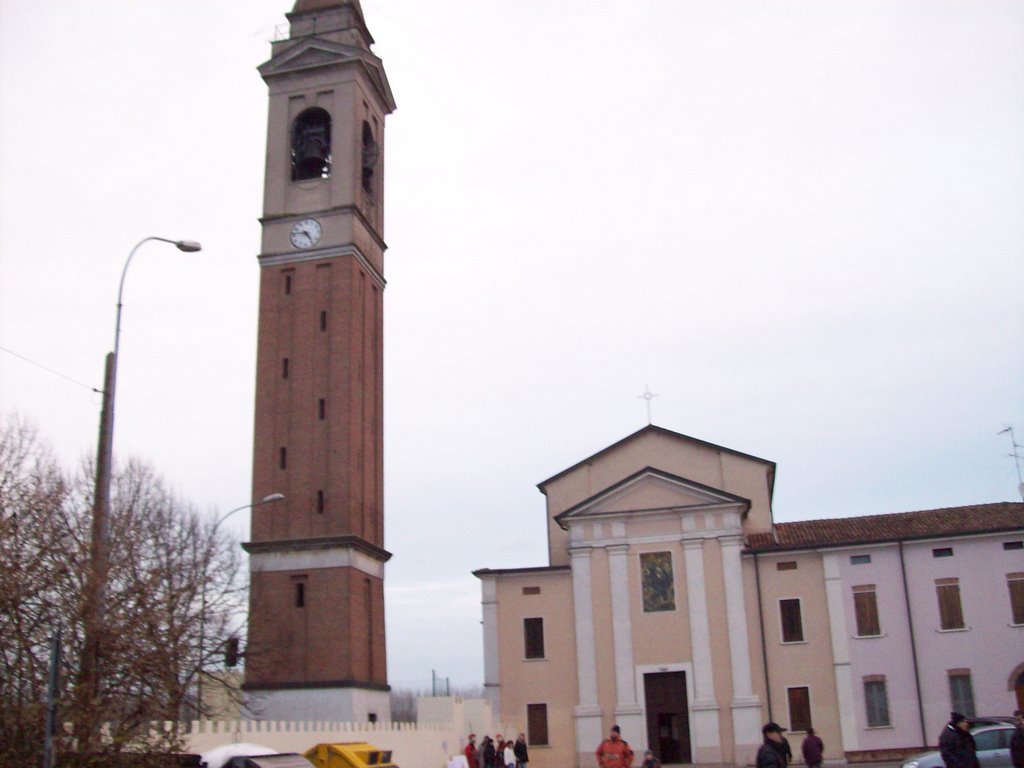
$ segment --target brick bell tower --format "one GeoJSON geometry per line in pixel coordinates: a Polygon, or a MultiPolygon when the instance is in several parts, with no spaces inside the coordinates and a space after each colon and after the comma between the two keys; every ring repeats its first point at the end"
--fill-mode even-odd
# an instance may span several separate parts
{"type": "Polygon", "coordinates": [[[258,68],[270,92],[262,241],[255,413],[253,499],[281,492],[286,499],[252,509],[252,541],[244,545],[250,556],[250,609],[244,690],[250,715],[256,719],[329,719],[363,721],[389,718],[383,589],[384,565],[391,555],[383,548],[382,352],[384,120],[396,107],[381,60],[370,51],[373,43],[358,0],[299,0],[288,15],[290,37],[272,43],[272,58],[258,68]]]}

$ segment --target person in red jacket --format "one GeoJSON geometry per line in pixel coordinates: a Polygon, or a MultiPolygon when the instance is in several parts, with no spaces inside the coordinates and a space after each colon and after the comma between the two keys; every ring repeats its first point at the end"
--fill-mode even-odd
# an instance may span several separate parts
{"type": "Polygon", "coordinates": [[[633,757],[633,753],[626,741],[621,738],[621,732],[618,725],[613,725],[609,737],[603,741],[596,751],[597,763],[598,768],[631,768],[633,757]]]}
{"type": "Polygon", "coordinates": [[[468,742],[465,748],[464,753],[468,764],[468,768],[478,768],[478,751],[475,744],[475,734],[471,733],[468,737],[468,742]]]}

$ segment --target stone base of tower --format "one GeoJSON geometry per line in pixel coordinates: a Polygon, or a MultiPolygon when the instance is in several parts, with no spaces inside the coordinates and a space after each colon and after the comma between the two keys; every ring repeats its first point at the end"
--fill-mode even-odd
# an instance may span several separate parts
{"type": "Polygon", "coordinates": [[[350,686],[338,687],[283,688],[265,689],[245,688],[244,693],[244,709],[246,720],[316,720],[350,722],[390,722],[390,700],[388,691],[350,686]]]}

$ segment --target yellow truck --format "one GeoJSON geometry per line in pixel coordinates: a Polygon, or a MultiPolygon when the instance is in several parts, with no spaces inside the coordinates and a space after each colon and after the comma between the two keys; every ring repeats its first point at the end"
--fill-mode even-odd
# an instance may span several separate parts
{"type": "Polygon", "coordinates": [[[304,753],[304,757],[317,768],[399,768],[392,761],[392,754],[391,750],[385,750],[366,742],[345,742],[343,743],[319,744],[304,753]]]}

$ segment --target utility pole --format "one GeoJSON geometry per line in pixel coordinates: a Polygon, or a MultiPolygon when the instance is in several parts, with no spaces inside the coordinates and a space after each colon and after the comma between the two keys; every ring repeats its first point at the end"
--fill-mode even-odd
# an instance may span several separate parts
{"type": "Polygon", "coordinates": [[[43,768],[53,768],[54,760],[53,738],[57,729],[57,703],[61,658],[62,629],[59,623],[51,639],[51,648],[47,695],[47,704],[45,726],[43,768]]]}

